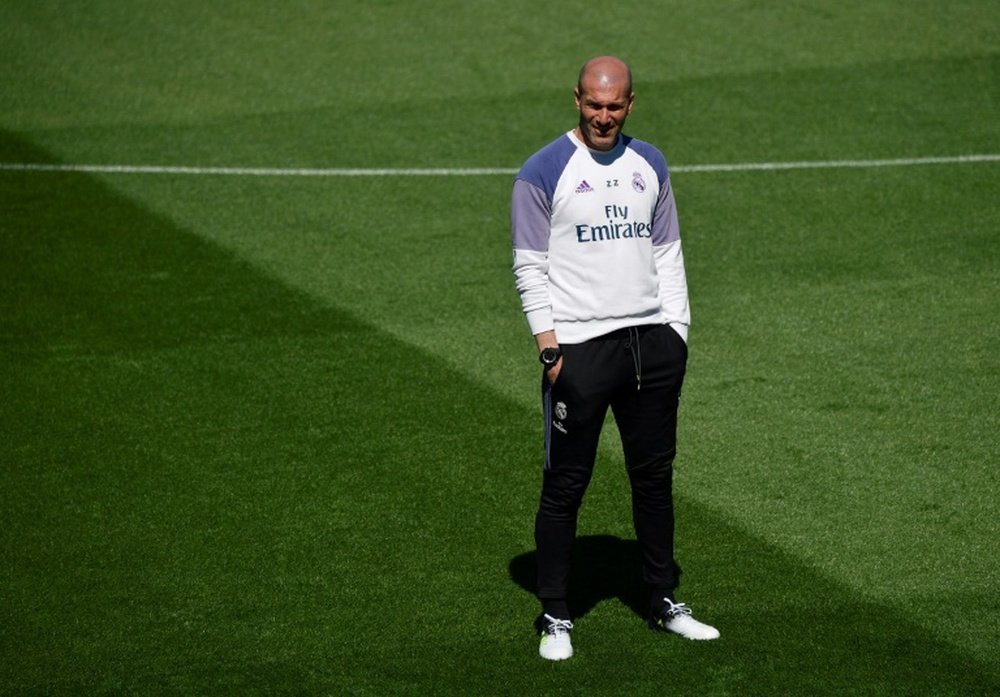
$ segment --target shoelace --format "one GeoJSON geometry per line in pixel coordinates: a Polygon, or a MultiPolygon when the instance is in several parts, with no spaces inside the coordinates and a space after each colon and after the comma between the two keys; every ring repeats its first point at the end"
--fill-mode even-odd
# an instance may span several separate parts
{"type": "Polygon", "coordinates": [[[544,628],[546,633],[553,636],[563,633],[569,633],[573,628],[573,623],[569,620],[563,620],[554,618],[547,614],[543,617],[548,621],[548,625],[544,628]]]}
{"type": "Polygon", "coordinates": [[[680,615],[692,615],[692,610],[683,603],[673,603],[669,598],[663,598],[669,607],[666,611],[666,615],[671,619],[680,615]]]}

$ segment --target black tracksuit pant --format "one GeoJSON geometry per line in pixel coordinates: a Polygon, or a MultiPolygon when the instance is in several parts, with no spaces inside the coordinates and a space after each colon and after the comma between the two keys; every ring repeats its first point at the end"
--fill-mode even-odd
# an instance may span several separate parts
{"type": "Polygon", "coordinates": [[[576,533],[578,511],[593,471],[599,438],[608,408],[612,409],[620,433],[631,487],[633,520],[641,554],[643,579],[654,592],[671,597],[679,581],[680,570],[674,559],[674,518],[672,498],[672,466],[676,450],[676,431],[679,397],[686,369],[687,345],[670,325],[646,325],[617,331],[582,343],[562,345],[563,363],[555,385],[543,376],[543,411],[545,419],[545,464],[541,497],[535,527],[538,568],[538,596],[545,607],[558,607],[567,597],[572,546],[576,533]]]}

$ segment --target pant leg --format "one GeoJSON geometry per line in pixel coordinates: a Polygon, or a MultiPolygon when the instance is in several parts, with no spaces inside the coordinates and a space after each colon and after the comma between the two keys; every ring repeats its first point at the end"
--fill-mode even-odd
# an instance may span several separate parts
{"type": "Polygon", "coordinates": [[[538,571],[537,595],[541,601],[562,600],[567,596],[573,543],[576,535],[578,512],[592,475],[600,434],[608,408],[611,382],[601,366],[601,354],[608,350],[604,342],[598,341],[563,346],[563,363],[555,386],[543,376],[543,414],[545,421],[545,463],[540,501],[535,523],[535,536],[538,571]]]}
{"type": "Polygon", "coordinates": [[[632,493],[633,520],[642,558],[643,579],[653,590],[670,596],[679,583],[680,569],[674,558],[674,514],[672,494],[673,463],[676,451],[676,432],[680,393],[686,369],[687,347],[683,339],[668,325],[639,327],[628,351],[635,351],[634,358],[639,365],[640,389],[634,384],[616,394],[611,404],[621,436],[632,493]]]}

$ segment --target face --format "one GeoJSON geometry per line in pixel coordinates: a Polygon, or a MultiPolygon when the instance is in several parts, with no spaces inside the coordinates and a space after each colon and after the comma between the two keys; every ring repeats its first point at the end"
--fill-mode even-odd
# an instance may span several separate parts
{"type": "Polygon", "coordinates": [[[575,89],[575,99],[580,118],[577,134],[586,145],[592,149],[600,151],[608,151],[614,147],[633,104],[634,96],[625,84],[620,82],[610,84],[595,80],[587,80],[575,89]]]}

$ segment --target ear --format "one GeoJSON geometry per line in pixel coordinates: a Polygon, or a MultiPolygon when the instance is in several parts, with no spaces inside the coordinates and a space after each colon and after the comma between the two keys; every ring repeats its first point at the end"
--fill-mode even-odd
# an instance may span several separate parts
{"type": "Polygon", "coordinates": [[[626,116],[630,114],[633,106],[635,97],[634,93],[630,93],[628,99],[626,110],[626,116]]]}
{"type": "Polygon", "coordinates": [[[573,89],[574,95],[574,100],[577,110],[580,110],[581,104],[580,99],[581,101],[581,96],[579,86],[578,86],[573,89]]]}

